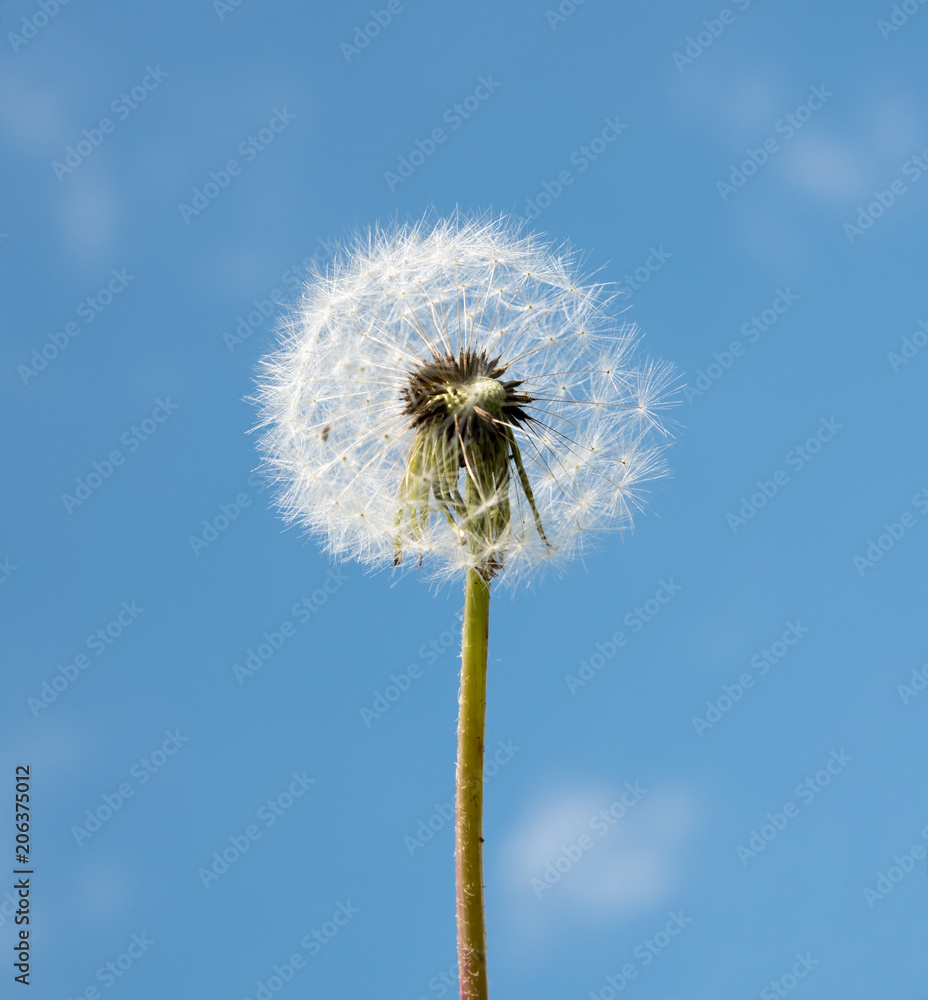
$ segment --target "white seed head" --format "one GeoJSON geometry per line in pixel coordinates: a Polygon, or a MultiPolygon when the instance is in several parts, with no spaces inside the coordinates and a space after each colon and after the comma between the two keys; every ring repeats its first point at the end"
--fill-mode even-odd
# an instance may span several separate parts
{"type": "Polygon", "coordinates": [[[425,563],[434,575],[445,578],[471,567],[512,581],[569,558],[597,532],[630,526],[639,483],[664,473],[660,454],[670,439],[657,414],[666,399],[672,373],[669,365],[632,359],[638,338],[633,326],[615,321],[614,298],[599,284],[584,283],[569,252],[559,251],[505,219],[455,217],[369,232],[342,249],[330,269],[311,274],[300,305],[283,325],[281,348],[265,359],[259,384],[264,462],[279,486],[278,501],[284,515],[322,538],[330,552],[372,565],[425,563]]]}

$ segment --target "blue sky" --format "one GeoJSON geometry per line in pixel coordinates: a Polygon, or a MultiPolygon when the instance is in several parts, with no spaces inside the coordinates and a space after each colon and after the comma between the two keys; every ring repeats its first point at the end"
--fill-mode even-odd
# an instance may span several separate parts
{"type": "Polygon", "coordinates": [[[876,0],[836,9],[798,4],[566,3],[330,5],[252,0],[141,5],[6,1],[0,23],[2,412],[5,480],[0,538],[4,871],[0,886],[0,951],[12,955],[14,768],[29,764],[33,794],[32,995],[44,998],[253,997],[259,994],[426,999],[453,995],[454,929],[451,802],[457,698],[457,589],[329,563],[313,542],[284,527],[256,470],[252,378],[307,264],[357,227],[461,209],[510,213],[584,252],[589,269],[620,287],[651,352],[676,364],[685,383],[670,466],[631,535],[607,538],[562,578],[494,598],[491,621],[486,856],[490,974],[493,996],[599,997],[915,996],[925,983],[928,669],[924,610],[928,520],[924,227],[928,197],[924,5],[876,0]]]}

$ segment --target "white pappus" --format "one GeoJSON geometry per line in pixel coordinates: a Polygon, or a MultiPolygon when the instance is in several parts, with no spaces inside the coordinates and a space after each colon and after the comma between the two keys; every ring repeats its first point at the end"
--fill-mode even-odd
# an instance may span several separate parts
{"type": "Polygon", "coordinates": [[[265,465],[278,484],[278,503],[284,515],[323,539],[329,552],[373,565],[427,566],[433,576],[448,578],[471,568],[512,582],[571,557],[598,531],[627,528],[640,501],[637,486],[664,473],[661,454],[670,439],[656,412],[666,404],[672,376],[670,365],[635,358],[639,338],[634,327],[617,319],[618,301],[604,285],[584,282],[572,252],[556,248],[504,218],[458,216],[373,230],[345,246],[327,269],[310,275],[300,304],[283,324],[280,349],[263,359],[258,391],[265,465]]]}

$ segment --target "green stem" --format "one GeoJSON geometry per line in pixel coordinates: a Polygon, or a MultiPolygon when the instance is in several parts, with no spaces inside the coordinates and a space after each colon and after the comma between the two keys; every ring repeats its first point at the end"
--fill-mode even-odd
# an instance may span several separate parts
{"type": "Polygon", "coordinates": [[[459,980],[461,1000],[488,1000],[482,849],[482,828],[488,627],[490,592],[490,582],[476,569],[467,572],[462,639],[462,657],[456,783],[456,873],[459,980]]]}

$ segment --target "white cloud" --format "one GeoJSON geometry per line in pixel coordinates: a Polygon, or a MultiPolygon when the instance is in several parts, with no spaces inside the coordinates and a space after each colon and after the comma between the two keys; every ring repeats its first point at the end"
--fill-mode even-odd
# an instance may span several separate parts
{"type": "Polygon", "coordinates": [[[553,793],[533,804],[510,832],[501,851],[498,881],[504,889],[513,924],[527,939],[524,945],[538,944],[561,924],[576,924],[585,918],[595,923],[606,917],[630,917],[665,904],[676,889],[678,858],[694,827],[697,813],[694,797],[684,789],[668,786],[649,788],[630,783],[625,786],[553,793]]]}
{"type": "Polygon", "coordinates": [[[861,166],[861,157],[850,145],[809,132],[799,135],[786,147],[781,155],[786,177],[797,187],[806,193],[823,200],[844,203],[867,190],[869,180],[867,171],[861,166]]]}

